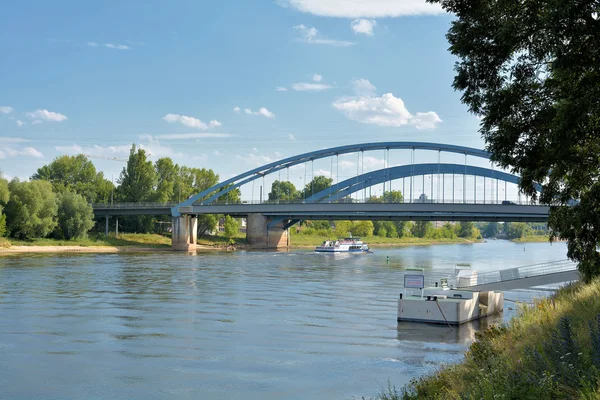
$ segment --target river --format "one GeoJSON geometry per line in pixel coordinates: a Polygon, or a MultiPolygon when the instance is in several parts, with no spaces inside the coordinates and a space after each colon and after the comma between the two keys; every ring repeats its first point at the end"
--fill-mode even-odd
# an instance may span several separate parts
{"type": "MultiPolygon", "coordinates": [[[[493,320],[466,324],[455,330],[445,327],[396,322],[397,297],[401,290],[401,271],[407,267],[421,267],[429,271],[448,271],[457,263],[470,263],[473,269],[482,271],[566,259],[565,243],[518,244],[494,240],[479,244],[389,248],[376,248],[374,254],[339,257],[300,250],[288,252],[208,252],[194,256],[172,253],[103,255],[35,255],[0,257],[0,397],[14,399],[282,399],[351,399],[374,396],[389,381],[398,387],[444,363],[458,362],[477,328],[514,316],[513,303],[505,302],[505,314],[493,320]]],[[[525,300],[550,293],[543,290],[506,292],[506,299],[525,300]]]]}

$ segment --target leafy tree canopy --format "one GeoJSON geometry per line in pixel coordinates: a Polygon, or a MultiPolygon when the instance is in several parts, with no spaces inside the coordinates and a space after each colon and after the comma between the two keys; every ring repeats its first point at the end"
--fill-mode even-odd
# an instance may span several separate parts
{"type": "Polygon", "coordinates": [[[152,201],[154,190],[157,180],[157,174],[151,161],[147,160],[145,149],[137,148],[135,144],[131,148],[129,158],[127,164],[122,171],[118,183],[119,183],[118,192],[120,201],[127,202],[137,202],[152,201]]]}
{"type": "Polygon", "coordinates": [[[333,180],[332,178],[328,178],[324,176],[316,176],[313,180],[306,185],[302,193],[303,194],[302,198],[307,198],[324,190],[332,186],[333,180]]]}
{"type": "Polygon", "coordinates": [[[51,163],[38,169],[36,173],[32,175],[31,180],[44,180],[51,183],[55,193],[62,193],[69,190],[81,194],[89,202],[106,202],[109,198],[114,188],[113,183],[105,179],[102,172],[97,172],[93,163],[84,155],[81,154],[76,156],[68,156],[66,155],[55,158],[51,163]]]}
{"type": "Polygon", "coordinates": [[[46,237],[56,226],[57,204],[56,197],[49,182],[39,180],[28,182],[21,182],[16,179],[9,183],[10,197],[5,210],[7,218],[7,229],[10,235],[18,239],[29,239],[42,237],[46,237]]]}
{"type": "Polygon", "coordinates": [[[533,198],[537,197],[533,182],[542,184],[541,202],[552,205],[549,224],[555,235],[568,240],[568,256],[579,262],[579,267],[587,279],[600,273],[600,180],[600,33],[600,3],[596,0],[549,1],[535,0],[482,0],[478,1],[430,0],[456,16],[447,35],[452,53],[459,58],[453,87],[463,92],[462,100],[473,113],[482,117],[480,131],[495,162],[522,176],[520,189],[533,198]]]}
{"type": "Polygon", "coordinates": [[[269,202],[281,201],[284,202],[289,202],[300,199],[301,194],[291,182],[287,181],[279,181],[277,180],[272,183],[271,191],[268,195],[269,202]]]}
{"type": "Polygon", "coordinates": [[[88,231],[94,226],[93,213],[92,207],[83,196],[69,191],[58,194],[58,210],[57,214],[58,220],[58,224],[55,229],[55,236],[61,239],[69,239],[85,237],[88,231]]]}

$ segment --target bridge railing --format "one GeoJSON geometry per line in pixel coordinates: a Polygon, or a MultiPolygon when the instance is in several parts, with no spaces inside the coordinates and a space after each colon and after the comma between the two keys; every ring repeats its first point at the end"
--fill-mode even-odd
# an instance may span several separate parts
{"type": "Polygon", "coordinates": [[[329,201],[325,200],[318,201],[298,200],[245,200],[235,203],[220,199],[207,204],[195,203],[198,205],[204,205],[208,206],[215,205],[237,205],[242,204],[247,205],[270,204],[357,204],[482,204],[497,205],[495,204],[510,205],[537,205],[540,203],[531,201],[519,200],[475,200],[447,199],[443,200],[431,199],[424,200],[416,199],[412,201],[405,199],[401,201],[373,201],[356,199],[348,200],[329,201]]]}
{"type": "Polygon", "coordinates": [[[536,264],[525,266],[478,273],[476,281],[472,280],[467,284],[459,286],[463,288],[486,284],[504,282],[519,279],[528,278],[563,272],[573,271],[577,269],[577,265],[570,260],[561,260],[559,261],[536,264]]]}
{"type": "Polygon", "coordinates": [[[121,209],[134,208],[163,208],[161,207],[168,208],[172,208],[180,203],[166,202],[168,203],[158,202],[129,202],[127,203],[115,203],[111,204],[101,203],[92,203],[92,207],[96,209],[105,208],[121,209]]]}

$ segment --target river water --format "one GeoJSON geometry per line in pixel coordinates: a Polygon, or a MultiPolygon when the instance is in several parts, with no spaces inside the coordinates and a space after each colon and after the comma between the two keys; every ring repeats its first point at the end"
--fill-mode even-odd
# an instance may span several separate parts
{"type": "MultiPolygon", "coordinates": [[[[430,271],[450,271],[456,263],[467,263],[481,271],[566,259],[566,244],[518,244],[496,240],[479,244],[375,249],[373,254],[341,257],[307,251],[277,252],[208,252],[193,256],[175,253],[100,255],[0,256],[0,397],[14,399],[282,399],[350,399],[374,396],[389,381],[397,387],[444,364],[459,361],[475,330],[514,316],[513,303],[505,302],[505,315],[455,328],[396,322],[397,299],[401,289],[403,268],[420,267],[430,271]]],[[[525,300],[550,293],[546,289],[506,292],[508,299],[525,300]]]]}

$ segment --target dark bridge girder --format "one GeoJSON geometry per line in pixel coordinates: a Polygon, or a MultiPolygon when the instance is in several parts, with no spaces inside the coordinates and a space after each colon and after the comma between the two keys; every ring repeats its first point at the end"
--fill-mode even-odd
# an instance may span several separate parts
{"type": "Polygon", "coordinates": [[[488,159],[492,156],[486,151],[468,147],[444,144],[421,142],[381,142],[377,143],[367,143],[342,146],[310,152],[280,160],[249,171],[227,180],[207,189],[188,199],[177,206],[172,208],[172,216],[180,216],[178,208],[182,206],[190,206],[199,201],[204,204],[208,204],[232,190],[252,181],[260,178],[264,176],[292,166],[306,162],[333,156],[350,153],[367,151],[401,149],[427,150],[460,154],[488,159]],[[219,190],[231,185],[220,192],[219,190]],[[201,200],[208,196],[207,200],[201,200]]]}

